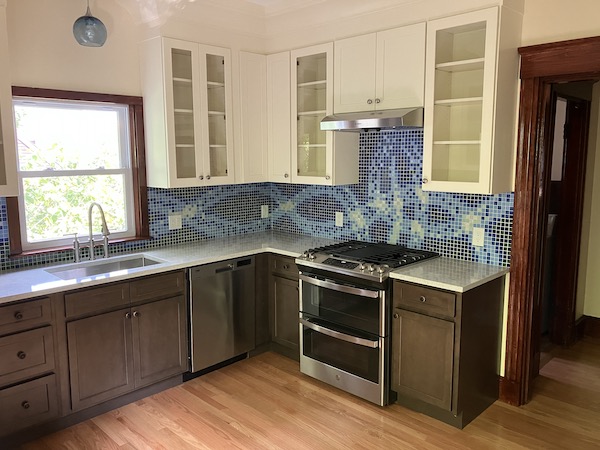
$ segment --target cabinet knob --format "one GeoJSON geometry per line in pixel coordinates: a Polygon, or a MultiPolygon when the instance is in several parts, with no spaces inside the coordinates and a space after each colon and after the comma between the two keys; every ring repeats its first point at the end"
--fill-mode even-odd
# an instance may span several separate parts
{"type": "Polygon", "coordinates": [[[285,270],[288,270],[289,269],[289,265],[287,264],[285,264],[281,267],[285,270]]]}
{"type": "Polygon", "coordinates": [[[24,351],[20,351],[17,353],[17,357],[22,360],[26,358],[27,355],[26,354],[24,351]]]}
{"type": "Polygon", "coordinates": [[[325,178],[326,180],[330,180],[332,178],[328,175],[326,175],[325,178]]]}
{"type": "Polygon", "coordinates": [[[23,319],[23,315],[21,311],[16,311],[14,314],[14,318],[17,320],[21,320],[23,319]]]}
{"type": "Polygon", "coordinates": [[[208,180],[212,179],[211,178],[210,174],[206,176],[206,179],[208,180]]]}
{"type": "Polygon", "coordinates": [[[284,176],[284,178],[289,178],[289,174],[287,173],[285,173],[284,176]]]}
{"type": "Polygon", "coordinates": [[[393,316],[394,319],[398,319],[399,318],[399,314],[398,313],[394,313],[393,316]]]}
{"type": "Polygon", "coordinates": [[[31,408],[30,407],[30,406],[29,402],[25,400],[21,404],[22,408],[27,409],[31,408]]]}
{"type": "Polygon", "coordinates": [[[423,184],[427,184],[429,180],[427,178],[423,178],[422,181],[423,184]]]}
{"type": "Polygon", "coordinates": [[[381,99],[377,98],[375,100],[376,105],[377,104],[381,103],[381,99]]]}
{"type": "Polygon", "coordinates": [[[426,302],[426,297],[424,296],[420,296],[419,300],[423,303],[426,302]]]}
{"type": "Polygon", "coordinates": [[[128,312],[125,314],[125,318],[128,319],[132,318],[131,317],[131,313],[129,312],[128,312]]]}
{"type": "Polygon", "coordinates": [[[372,99],[368,99],[367,102],[367,104],[371,105],[373,102],[373,100],[372,99]]]}
{"type": "Polygon", "coordinates": [[[141,315],[138,311],[134,311],[133,313],[133,317],[139,317],[141,315]]]}
{"type": "Polygon", "coordinates": [[[203,174],[202,176],[201,174],[198,178],[201,180],[205,179],[204,178],[203,174]]]}

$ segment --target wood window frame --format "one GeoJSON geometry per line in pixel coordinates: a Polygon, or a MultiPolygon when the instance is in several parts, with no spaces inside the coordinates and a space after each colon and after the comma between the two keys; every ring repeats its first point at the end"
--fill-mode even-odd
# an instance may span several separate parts
{"type": "MultiPolygon", "coordinates": [[[[150,239],[148,212],[148,203],[146,173],[145,142],[143,112],[143,101],[142,97],[49,89],[12,86],[12,96],[18,96],[50,99],[73,100],[123,104],[129,106],[130,150],[133,188],[135,237],[111,240],[110,243],[150,239]]],[[[6,197],[8,223],[10,256],[20,256],[64,250],[71,247],[55,247],[24,252],[21,243],[21,232],[18,201],[17,197],[6,197]]]]}
{"type": "Polygon", "coordinates": [[[552,120],[552,83],[600,79],[600,36],[519,48],[521,63],[521,82],[515,184],[515,195],[506,342],[505,374],[500,383],[500,399],[511,404],[522,405],[530,399],[536,348],[534,331],[537,318],[541,286],[542,250],[545,239],[544,203],[548,195],[544,181],[550,166],[550,149],[552,137],[547,134],[552,120]]]}

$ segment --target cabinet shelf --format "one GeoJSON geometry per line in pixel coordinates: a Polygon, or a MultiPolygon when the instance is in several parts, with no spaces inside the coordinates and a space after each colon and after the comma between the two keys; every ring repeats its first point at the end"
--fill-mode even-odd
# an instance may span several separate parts
{"type": "Polygon", "coordinates": [[[208,111],[208,115],[211,116],[224,116],[227,114],[223,111],[208,111]]]}
{"type": "Polygon", "coordinates": [[[195,148],[195,144],[176,144],[174,145],[178,148],[195,148]]]}
{"type": "Polygon", "coordinates": [[[208,81],[207,84],[208,89],[223,88],[225,87],[225,84],[222,82],[218,82],[208,81]]]}
{"type": "Polygon", "coordinates": [[[174,112],[178,114],[193,114],[193,110],[191,109],[174,109],[174,112]]]}
{"type": "Polygon", "coordinates": [[[327,81],[325,80],[317,80],[319,81],[306,82],[297,84],[298,88],[309,88],[322,89],[326,89],[327,85],[327,81]]]}
{"type": "Polygon", "coordinates": [[[481,141],[479,140],[436,140],[438,141],[433,141],[433,145],[447,145],[451,146],[454,145],[458,146],[459,145],[481,145],[481,141]]]}
{"type": "Polygon", "coordinates": [[[435,66],[436,70],[447,72],[461,72],[477,70],[482,70],[484,67],[484,58],[476,58],[472,59],[452,61],[443,63],[440,63],[435,66]]]}
{"type": "Polygon", "coordinates": [[[325,148],[326,146],[326,144],[299,144],[298,147],[299,149],[308,148],[325,148]]]}
{"type": "Polygon", "coordinates": [[[175,83],[188,84],[192,85],[192,80],[187,78],[175,77],[171,80],[175,83]]]}
{"type": "Polygon", "coordinates": [[[480,105],[483,101],[483,97],[467,97],[465,98],[454,98],[439,100],[437,100],[433,103],[437,106],[441,106],[466,105],[480,105]]]}
{"type": "Polygon", "coordinates": [[[316,110],[314,111],[300,111],[297,113],[299,117],[300,116],[324,116],[326,115],[326,111],[324,110],[316,110]]]}

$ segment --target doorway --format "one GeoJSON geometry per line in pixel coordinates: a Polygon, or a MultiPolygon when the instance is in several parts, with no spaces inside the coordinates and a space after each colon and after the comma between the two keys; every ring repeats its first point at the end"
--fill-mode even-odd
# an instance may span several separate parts
{"type": "Polygon", "coordinates": [[[507,324],[505,372],[500,384],[500,399],[518,406],[527,402],[535,368],[538,333],[539,311],[542,288],[543,249],[546,233],[548,190],[547,184],[551,153],[550,138],[553,125],[552,85],[559,83],[600,79],[600,37],[595,37],[520,48],[521,62],[521,85],[515,182],[515,197],[509,297],[507,324]]]}
{"type": "Polygon", "coordinates": [[[535,344],[535,356],[532,369],[532,377],[536,377],[543,363],[540,359],[545,349],[551,349],[552,345],[569,346],[576,342],[576,315],[578,296],[581,239],[585,189],[586,168],[588,149],[588,141],[594,81],[552,84],[552,101],[551,136],[549,152],[550,164],[544,175],[546,179],[546,206],[543,214],[546,221],[546,232],[542,247],[542,279],[539,314],[536,333],[540,337],[535,344]]]}

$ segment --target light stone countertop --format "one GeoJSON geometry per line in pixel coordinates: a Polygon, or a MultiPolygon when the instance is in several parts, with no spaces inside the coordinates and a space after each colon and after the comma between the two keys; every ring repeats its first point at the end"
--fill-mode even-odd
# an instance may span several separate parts
{"type": "MultiPolygon", "coordinates": [[[[189,243],[133,253],[163,260],[163,263],[71,280],[63,280],[49,273],[44,269],[61,267],[66,265],[57,265],[13,271],[0,274],[0,304],[86,287],[174,270],[267,252],[272,252],[296,258],[307,249],[332,244],[340,241],[297,234],[268,231],[189,243]]],[[[126,255],[117,255],[115,259],[126,255]]]]}
{"type": "MultiPolygon", "coordinates": [[[[165,261],[163,263],[77,279],[63,280],[44,270],[49,268],[56,269],[58,265],[0,273],[0,304],[86,287],[174,270],[267,252],[272,252],[292,257],[296,257],[306,250],[334,243],[340,241],[297,234],[269,231],[195,242],[134,253],[165,261]]],[[[463,292],[509,272],[506,268],[446,258],[435,258],[392,271],[391,278],[459,292],[463,292]]],[[[117,255],[115,259],[126,255],[117,255]]]]}
{"type": "Polygon", "coordinates": [[[461,293],[472,289],[496,278],[503,276],[508,273],[510,268],[466,261],[443,257],[439,257],[406,266],[395,270],[390,274],[390,278],[461,293]]]}

